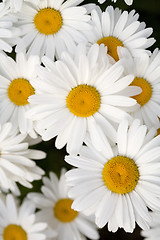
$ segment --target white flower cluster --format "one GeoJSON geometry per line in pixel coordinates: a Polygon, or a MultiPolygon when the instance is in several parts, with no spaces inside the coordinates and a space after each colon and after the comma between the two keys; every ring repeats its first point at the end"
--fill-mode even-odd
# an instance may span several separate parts
{"type": "MultiPolygon", "coordinates": [[[[153,30],[139,20],[139,16],[133,9],[129,12],[108,6],[103,12],[97,4],[83,4],[83,0],[4,0],[0,5],[0,192],[0,240],[72,240],[99,239],[98,228],[102,228],[107,224],[109,231],[115,232],[121,227],[127,232],[133,232],[137,224],[143,229],[142,234],[150,239],[158,238],[150,238],[152,230],[145,231],[151,227],[154,228],[159,220],[160,202],[159,194],[160,190],[160,135],[160,51],[156,48],[152,53],[148,48],[154,44],[155,39],[150,37],[153,30]],[[48,177],[41,177],[46,172],[35,164],[35,160],[46,158],[46,153],[40,150],[30,149],[29,146],[39,142],[52,140],[55,136],[55,148],[60,149],[65,147],[68,154],[64,160],[74,168],[68,171],[62,168],[59,180],[54,172],[50,172],[48,177]],[[42,179],[41,193],[29,192],[21,205],[16,198],[21,192],[18,183],[27,188],[32,188],[32,181],[42,179]],[[153,225],[152,217],[156,219],[153,225]]],[[[126,4],[131,5],[133,1],[125,0],[126,4]]],[[[155,231],[160,232],[160,228],[156,226],[155,231]]]]}

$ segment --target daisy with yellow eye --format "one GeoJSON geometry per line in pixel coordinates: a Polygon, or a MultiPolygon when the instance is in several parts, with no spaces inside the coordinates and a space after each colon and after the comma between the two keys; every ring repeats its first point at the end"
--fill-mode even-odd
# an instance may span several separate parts
{"type": "Polygon", "coordinates": [[[99,239],[99,235],[96,226],[94,222],[94,218],[90,217],[87,217],[81,213],[74,211],[71,207],[73,200],[68,197],[68,188],[66,183],[65,174],[66,170],[62,168],[59,180],[56,175],[52,172],[50,172],[49,177],[43,177],[43,185],[41,189],[43,193],[28,193],[28,197],[36,206],[40,210],[37,214],[37,220],[45,221],[48,225],[48,231],[46,231],[47,240],[52,239],[49,232],[55,230],[58,232],[57,236],[54,240],[86,240],[86,237],[93,239],[99,239]]]}
{"type": "Polygon", "coordinates": [[[42,159],[46,157],[46,153],[40,150],[28,149],[28,144],[25,140],[27,134],[12,134],[12,123],[5,123],[4,125],[0,125],[0,189],[6,192],[9,190],[13,192],[14,194],[19,195],[19,190],[17,187],[16,183],[19,183],[27,188],[31,188],[32,186],[31,182],[35,180],[39,180],[44,173],[42,169],[37,166],[34,160],[42,159]]]}
{"type": "MultiPolygon", "coordinates": [[[[127,5],[132,5],[133,1],[134,0],[124,0],[127,5]]],[[[97,1],[101,4],[105,2],[107,0],[99,0],[97,1]]],[[[115,3],[117,0],[111,0],[115,3]]]]}
{"type": "Polygon", "coordinates": [[[76,6],[84,0],[68,0],[64,2],[64,0],[60,1],[54,0],[48,0],[44,1],[26,3],[28,2],[23,3],[20,14],[18,14],[19,18],[18,24],[21,30],[21,39],[17,40],[16,52],[27,51],[27,55],[36,54],[40,56],[46,55],[53,59],[55,56],[59,57],[64,50],[73,51],[72,49],[77,45],[75,44],[83,41],[87,41],[83,33],[83,32],[88,31],[91,27],[89,23],[90,17],[87,13],[86,7],[80,6],[76,6]]]}
{"type": "Polygon", "coordinates": [[[47,224],[41,221],[36,221],[36,217],[35,208],[32,203],[28,200],[24,200],[21,205],[19,205],[13,195],[9,194],[8,194],[4,200],[0,199],[0,210],[1,208],[0,215],[0,239],[3,240],[33,240],[45,240],[46,238],[44,231],[47,227],[47,224]]]}
{"type": "Polygon", "coordinates": [[[138,86],[142,89],[141,93],[132,98],[136,99],[138,104],[139,104],[140,108],[139,109],[131,113],[134,118],[138,118],[150,128],[154,126],[158,129],[160,125],[159,121],[160,115],[160,99],[159,95],[160,91],[160,52],[157,48],[150,57],[146,54],[144,53],[139,55],[138,54],[136,58],[132,58],[130,54],[125,50],[123,49],[119,49],[119,56],[124,59],[125,69],[125,73],[128,74],[132,74],[135,76],[133,82],[130,84],[133,86],[138,86]]]}
{"type": "Polygon", "coordinates": [[[140,88],[129,86],[133,79],[132,75],[123,76],[123,67],[120,61],[113,65],[111,65],[105,51],[104,46],[96,44],[89,49],[83,45],[77,46],[74,57],[71,57],[66,51],[62,55],[62,59],[56,62],[54,62],[45,56],[42,61],[45,67],[40,67],[36,70],[39,77],[38,81],[34,86],[37,90],[37,94],[30,96],[29,101],[34,107],[27,112],[27,117],[32,118],[32,120],[36,120],[36,131],[41,135],[43,140],[46,141],[56,136],[56,147],[59,149],[63,147],[67,144],[67,151],[71,153],[77,153],[86,137],[88,133],[92,141],[99,150],[103,149],[106,150],[107,141],[105,135],[112,141],[116,141],[116,131],[111,123],[115,122],[118,123],[124,118],[131,118],[127,111],[133,108],[137,105],[136,100],[122,95],[119,92],[125,89],[129,91],[131,95],[135,95],[137,91],[141,92],[140,88]],[[121,107],[125,108],[122,111],[121,107]]]}
{"type": "Polygon", "coordinates": [[[128,49],[134,57],[137,53],[147,52],[151,52],[145,49],[149,47],[155,42],[154,38],[148,38],[152,33],[152,28],[145,28],[145,23],[138,21],[139,16],[133,9],[131,12],[123,11],[117,8],[115,10],[112,6],[108,6],[103,13],[99,8],[99,11],[95,10],[91,11],[91,21],[93,28],[87,32],[87,37],[90,43],[91,44],[96,43],[100,44],[104,44],[107,48],[107,52],[115,61],[119,60],[117,49],[119,47],[123,47],[128,49]]]}
{"type": "Polygon", "coordinates": [[[143,236],[144,240],[158,240],[160,236],[160,215],[159,213],[151,212],[151,216],[152,218],[150,222],[150,229],[143,231],[141,231],[141,236],[143,236]]]}
{"type": "Polygon", "coordinates": [[[8,121],[12,122],[13,130],[17,130],[24,134],[27,133],[33,138],[38,137],[34,130],[33,122],[25,117],[25,112],[30,108],[30,104],[28,101],[28,97],[35,94],[35,90],[31,82],[36,80],[37,75],[35,69],[36,66],[40,64],[39,57],[37,56],[31,56],[27,59],[24,54],[21,53],[16,55],[16,61],[9,57],[5,55],[1,54],[0,57],[1,60],[0,65],[0,93],[1,91],[0,98],[0,123],[2,124],[8,121]]]}
{"type": "Polygon", "coordinates": [[[108,230],[115,232],[119,228],[124,228],[125,231],[129,232],[133,232],[136,223],[143,229],[148,229],[151,218],[148,208],[154,211],[160,211],[160,178],[159,174],[160,160],[160,135],[150,140],[146,134],[148,128],[144,125],[140,125],[140,121],[136,119],[132,123],[130,127],[127,120],[122,121],[118,127],[117,140],[117,150],[107,146],[107,153],[97,151],[89,141],[80,151],[79,156],[71,155],[65,157],[65,161],[77,168],[73,169],[66,173],[67,181],[68,185],[72,188],[69,191],[69,197],[74,199],[72,206],[73,209],[77,211],[81,211],[88,215],[94,213],[95,213],[95,221],[98,227],[104,227],[108,222],[108,230]]]}

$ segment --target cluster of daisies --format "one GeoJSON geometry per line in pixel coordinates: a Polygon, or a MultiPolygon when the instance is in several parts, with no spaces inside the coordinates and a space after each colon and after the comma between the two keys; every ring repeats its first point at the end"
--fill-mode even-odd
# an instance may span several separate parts
{"type": "MultiPolygon", "coordinates": [[[[160,234],[160,120],[160,52],[158,48],[151,52],[147,49],[154,44],[155,39],[151,37],[152,28],[146,27],[145,23],[139,21],[139,16],[133,9],[129,12],[109,6],[103,11],[97,4],[83,4],[83,0],[3,0],[0,4],[0,192],[0,240],[72,240],[99,239],[98,229],[107,225],[109,231],[115,232],[120,228],[132,233],[137,224],[143,229],[142,234],[147,239],[158,239],[160,234]],[[59,178],[52,172],[45,176],[45,170],[37,166],[35,160],[45,159],[47,153],[40,150],[31,149],[28,147],[42,141],[46,141],[55,138],[55,148],[60,149],[66,147],[67,155],[64,160],[71,166],[71,170],[62,169],[59,178]],[[19,184],[27,188],[32,188],[32,181],[42,179],[41,193],[29,192],[21,204],[18,196],[20,195],[19,184]]],[[[125,0],[126,4],[131,5],[133,1],[125,0]]]]}

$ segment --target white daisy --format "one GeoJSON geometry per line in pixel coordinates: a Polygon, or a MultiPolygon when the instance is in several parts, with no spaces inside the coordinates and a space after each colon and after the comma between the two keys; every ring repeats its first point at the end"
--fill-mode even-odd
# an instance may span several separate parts
{"type": "Polygon", "coordinates": [[[159,213],[151,212],[151,216],[152,218],[150,222],[150,228],[149,230],[141,231],[141,235],[143,236],[145,240],[159,240],[160,234],[160,215],[159,213]]]}
{"type": "Polygon", "coordinates": [[[135,95],[140,88],[128,86],[133,81],[133,75],[123,75],[123,67],[120,61],[111,66],[103,45],[94,44],[88,52],[84,46],[78,46],[75,52],[75,56],[72,58],[68,53],[64,52],[62,55],[62,59],[54,63],[53,61],[46,57],[43,58],[44,67],[39,67],[37,71],[39,78],[38,82],[33,86],[38,90],[36,94],[29,97],[29,102],[36,106],[27,113],[27,117],[37,120],[37,124],[36,129],[44,141],[46,141],[58,135],[55,145],[59,149],[63,147],[67,144],[67,151],[74,153],[78,152],[88,132],[92,141],[99,150],[102,148],[106,149],[107,140],[104,136],[105,133],[114,142],[116,138],[116,132],[110,121],[118,123],[125,117],[129,119],[130,115],[125,111],[120,108],[123,107],[128,110],[136,106],[136,100],[119,94],[120,90],[127,89],[131,95],[135,95]]]}
{"type": "MultiPolygon", "coordinates": [[[[132,5],[133,1],[134,0],[124,0],[127,5],[132,5]]],[[[107,0],[99,0],[97,1],[101,4],[105,2],[107,0]]],[[[115,3],[117,0],[111,0],[115,3]]]]}
{"type": "Polygon", "coordinates": [[[36,81],[37,75],[35,69],[36,66],[40,64],[39,57],[37,56],[30,56],[27,60],[25,55],[21,53],[16,55],[16,61],[9,57],[5,55],[0,54],[0,60],[1,58],[0,67],[0,123],[2,124],[8,121],[12,122],[14,129],[18,129],[22,133],[28,133],[32,138],[36,138],[37,136],[34,130],[33,122],[30,120],[25,118],[25,114],[26,110],[30,109],[30,104],[27,99],[31,95],[35,93],[35,90],[32,85],[32,82],[36,81]]]}
{"type": "Polygon", "coordinates": [[[160,80],[160,52],[157,48],[150,57],[145,53],[139,55],[138,54],[136,58],[132,58],[128,52],[123,49],[119,49],[119,54],[120,58],[124,58],[125,70],[126,74],[133,74],[135,77],[132,83],[130,84],[133,86],[137,86],[141,87],[142,91],[141,93],[132,98],[136,99],[140,107],[139,109],[132,113],[132,114],[134,118],[138,118],[150,128],[154,125],[158,129],[160,125],[159,121],[160,115],[160,80]]]}
{"type": "Polygon", "coordinates": [[[14,44],[14,38],[18,36],[19,34],[19,29],[13,26],[13,25],[17,20],[16,16],[12,16],[10,13],[9,5],[8,3],[6,4],[2,2],[0,2],[0,51],[12,52],[12,47],[14,44]]]}
{"type": "MultiPolygon", "coordinates": [[[[40,211],[38,213],[38,219],[47,222],[50,230],[57,230],[58,234],[56,240],[78,240],[87,239],[83,236],[85,236],[91,239],[98,239],[99,235],[95,225],[93,222],[92,218],[87,217],[81,213],[74,211],[71,207],[73,200],[68,197],[68,188],[66,184],[66,181],[64,173],[67,172],[63,169],[62,169],[59,181],[57,177],[54,173],[50,172],[49,178],[43,176],[43,185],[41,189],[43,193],[29,193],[28,198],[32,200],[40,211]]],[[[49,235],[46,236],[50,239],[49,235]]]]}
{"type": "Polygon", "coordinates": [[[76,44],[82,41],[87,41],[83,33],[82,32],[88,31],[91,27],[89,23],[90,16],[86,14],[87,12],[86,8],[82,6],[76,6],[84,0],[68,0],[64,2],[64,0],[46,0],[36,3],[32,0],[32,4],[25,2],[22,6],[21,11],[18,15],[19,19],[18,24],[20,28],[22,37],[20,41],[18,40],[16,51],[19,52],[27,50],[27,54],[31,55],[32,54],[42,55],[46,55],[52,58],[60,56],[62,51],[67,50],[72,51],[76,44]]]}
{"type": "Polygon", "coordinates": [[[91,22],[93,26],[91,30],[86,33],[90,44],[97,43],[106,45],[108,50],[107,51],[117,62],[118,60],[117,46],[118,48],[120,46],[128,49],[134,57],[138,53],[146,52],[150,53],[151,52],[145,49],[149,47],[155,42],[155,38],[147,38],[152,34],[153,28],[145,28],[146,26],[144,22],[138,22],[139,15],[133,9],[131,12],[123,11],[117,8],[115,10],[112,6],[108,6],[103,13],[100,9],[91,11],[91,22]]]}
{"type": "Polygon", "coordinates": [[[69,193],[69,197],[75,199],[72,205],[73,210],[82,211],[87,214],[95,213],[96,220],[95,220],[98,227],[102,227],[108,223],[108,229],[113,232],[117,231],[118,227],[123,228],[128,232],[133,232],[135,226],[135,222],[143,229],[148,229],[151,218],[148,208],[155,211],[160,211],[160,177],[159,173],[160,165],[160,135],[153,139],[146,138],[147,127],[144,125],[140,125],[140,121],[135,119],[129,128],[127,120],[121,122],[118,129],[117,148],[113,150],[110,146],[106,146],[107,150],[107,154],[103,152],[97,152],[92,145],[82,147],[79,156],[71,155],[65,157],[66,162],[78,168],[71,170],[66,174],[67,178],[67,183],[72,187],[69,193]]]}
{"type": "Polygon", "coordinates": [[[1,189],[5,191],[10,190],[15,193],[19,195],[19,190],[17,189],[16,182],[20,183],[21,184],[26,187],[31,188],[32,186],[30,182],[34,180],[39,180],[44,173],[44,171],[36,165],[36,163],[30,159],[40,159],[45,158],[46,154],[44,152],[37,150],[28,149],[28,143],[22,141],[24,140],[26,136],[25,134],[11,135],[12,128],[12,124],[11,123],[7,123],[2,126],[0,126],[0,185],[1,189]]]}
{"type": "Polygon", "coordinates": [[[1,208],[0,215],[0,239],[5,240],[36,240],[44,240],[47,238],[46,237],[44,233],[45,228],[46,230],[47,224],[40,221],[38,222],[35,220],[36,218],[35,208],[32,203],[28,200],[23,201],[23,203],[19,206],[18,207],[14,198],[11,194],[8,194],[5,201],[1,199],[0,200],[0,210],[1,208]]]}

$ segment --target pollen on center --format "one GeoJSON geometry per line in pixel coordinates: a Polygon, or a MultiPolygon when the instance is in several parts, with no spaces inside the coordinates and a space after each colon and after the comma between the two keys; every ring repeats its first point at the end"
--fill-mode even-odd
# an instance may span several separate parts
{"type": "Polygon", "coordinates": [[[108,189],[115,193],[122,194],[128,193],[135,189],[139,179],[139,171],[137,166],[133,160],[124,156],[116,156],[109,160],[104,166],[102,173],[102,177],[104,182],[108,189]]]}
{"type": "Polygon", "coordinates": [[[101,99],[100,93],[98,91],[95,87],[89,85],[81,84],[71,90],[68,95],[66,100],[67,106],[71,112],[75,115],[79,117],[88,117],[92,115],[98,111],[100,107],[101,99]]]}
{"type": "Polygon", "coordinates": [[[23,78],[16,78],[18,79],[14,79],[10,84],[8,88],[8,96],[11,101],[15,104],[19,106],[25,105],[29,103],[28,101],[28,97],[36,93],[34,89],[28,80],[23,78]]]}
{"type": "Polygon", "coordinates": [[[21,226],[13,224],[12,224],[8,225],[8,226],[4,228],[3,235],[3,240],[27,240],[27,234],[23,228],[21,226]]]}
{"type": "Polygon", "coordinates": [[[61,28],[63,24],[63,20],[60,12],[57,10],[53,8],[43,8],[45,9],[40,9],[36,15],[35,15],[34,19],[34,23],[37,30],[41,33],[47,35],[49,35],[57,33],[61,28]]]}
{"type": "Polygon", "coordinates": [[[150,99],[152,95],[152,89],[151,85],[148,81],[143,78],[135,77],[131,84],[129,85],[133,86],[137,86],[141,88],[142,90],[143,91],[139,94],[132,97],[133,98],[142,106],[146,104],[150,99]]]}
{"type": "Polygon", "coordinates": [[[104,37],[97,41],[97,42],[100,46],[100,44],[105,44],[103,45],[107,46],[107,53],[113,58],[114,58],[115,61],[118,61],[119,59],[119,57],[117,51],[117,47],[119,46],[123,47],[123,44],[119,39],[112,36],[107,36],[109,37],[104,37]]]}
{"type": "Polygon", "coordinates": [[[71,206],[73,202],[73,200],[71,199],[65,198],[67,199],[61,199],[57,201],[53,209],[55,217],[61,222],[65,223],[73,221],[78,215],[78,212],[72,209],[71,206]]]}

